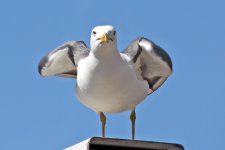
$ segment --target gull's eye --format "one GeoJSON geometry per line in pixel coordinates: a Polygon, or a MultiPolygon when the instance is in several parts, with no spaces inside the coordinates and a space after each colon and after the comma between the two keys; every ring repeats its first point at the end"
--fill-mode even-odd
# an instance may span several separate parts
{"type": "Polygon", "coordinates": [[[93,31],[93,35],[95,36],[96,35],[96,31],[93,31]]]}
{"type": "Polygon", "coordinates": [[[116,31],[113,32],[114,36],[116,35],[116,31]]]}

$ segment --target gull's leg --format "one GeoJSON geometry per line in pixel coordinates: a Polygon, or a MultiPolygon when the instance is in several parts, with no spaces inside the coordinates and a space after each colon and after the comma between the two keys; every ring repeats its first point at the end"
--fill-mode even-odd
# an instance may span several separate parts
{"type": "Polygon", "coordinates": [[[134,140],[135,136],[135,124],[136,116],[135,109],[133,110],[132,111],[130,115],[130,118],[132,126],[132,140],[134,140]]]}
{"type": "Polygon", "coordinates": [[[105,137],[105,127],[106,121],[106,117],[103,112],[100,112],[100,118],[102,125],[102,137],[105,137]]]}

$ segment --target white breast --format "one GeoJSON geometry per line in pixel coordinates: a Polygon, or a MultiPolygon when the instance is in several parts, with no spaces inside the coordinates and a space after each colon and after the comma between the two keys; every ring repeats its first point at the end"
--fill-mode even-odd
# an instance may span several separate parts
{"type": "Polygon", "coordinates": [[[76,91],[78,99],[85,105],[90,108],[97,112],[119,112],[134,109],[136,105],[142,101],[146,97],[148,93],[148,84],[146,81],[138,79],[136,73],[133,68],[128,65],[125,61],[121,59],[120,55],[113,56],[103,59],[98,59],[90,54],[88,57],[80,61],[78,67],[77,84],[76,91]]]}

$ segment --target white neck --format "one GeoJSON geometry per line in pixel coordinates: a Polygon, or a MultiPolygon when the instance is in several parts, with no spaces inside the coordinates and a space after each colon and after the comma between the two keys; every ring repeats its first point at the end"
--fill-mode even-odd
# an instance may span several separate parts
{"type": "Polygon", "coordinates": [[[116,47],[110,46],[107,47],[107,48],[104,46],[100,47],[97,47],[94,51],[93,49],[90,53],[98,59],[101,60],[106,60],[111,58],[120,57],[120,54],[116,47]]]}

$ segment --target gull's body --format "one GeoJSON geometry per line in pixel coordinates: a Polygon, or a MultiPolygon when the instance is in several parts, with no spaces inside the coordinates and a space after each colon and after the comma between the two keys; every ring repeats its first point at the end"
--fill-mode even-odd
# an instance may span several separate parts
{"type": "Polygon", "coordinates": [[[77,96],[81,103],[100,114],[100,116],[102,123],[102,135],[104,136],[106,118],[104,112],[114,113],[115,112],[120,112],[130,110],[132,111],[130,118],[132,122],[132,139],[134,139],[134,125],[136,117],[135,112],[135,108],[145,97],[153,92],[163,84],[172,72],[172,62],[168,54],[161,48],[150,40],[142,37],[135,40],[121,53],[118,51],[117,47],[116,30],[111,26],[97,26],[92,31],[90,43],[91,47],[90,49],[81,41],[74,41],[65,43],[51,52],[42,59],[39,65],[39,73],[43,76],[54,76],[52,75],[77,78],[76,91],[77,96]]]}
{"type": "Polygon", "coordinates": [[[120,112],[129,110],[133,110],[137,104],[141,102],[148,94],[149,89],[147,81],[142,79],[138,79],[135,70],[124,60],[122,58],[118,50],[113,50],[108,52],[110,54],[106,54],[106,56],[97,56],[91,52],[90,52],[89,56],[79,62],[78,69],[76,91],[78,98],[83,104],[97,112],[109,112],[111,113],[116,112],[120,112]]]}

